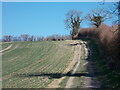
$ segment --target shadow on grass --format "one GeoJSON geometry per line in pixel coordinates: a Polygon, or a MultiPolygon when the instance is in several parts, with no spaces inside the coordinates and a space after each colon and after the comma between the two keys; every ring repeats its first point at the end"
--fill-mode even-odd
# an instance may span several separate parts
{"type": "Polygon", "coordinates": [[[81,45],[83,44],[79,42],[77,43],[65,44],[68,46],[74,46],[81,45]]]}
{"type": "MultiPolygon", "coordinates": [[[[17,77],[26,77],[30,78],[35,77],[48,77],[50,79],[57,79],[61,78],[65,76],[70,77],[79,77],[83,76],[88,77],[94,77],[94,75],[88,72],[87,73],[83,72],[79,73],[74,73],[74,74],[70,72],[72,71],[69,71],[69,72],[64,74],[62,73],[55,73],[57,72],[53,73],[40,72],[36,73],[26,73],[14,75],[17,77]]],[[[81,45],[84,43],[78,42],[77,43],[67,44],[65,45],[70,46],[74,46],[81,45]]],[[[88,57],[86,60],[88,60],[89,62],[90,56],[89,54],[88,57]]]]}
{"type": "Polygon", "coordinates": [[[65,76],[70,77],[79,77],[84,76],[89,77],[93,77],[93,76],[87,73],[77,73],[73,74],[69,72],[65,74],[59,73],[41,73],[27,74],[18,74],[14,76],[19,77],[29,77],[27,78],[36,77],[48,77],[50,79],[57,79],[61,78],[65,76]]]}

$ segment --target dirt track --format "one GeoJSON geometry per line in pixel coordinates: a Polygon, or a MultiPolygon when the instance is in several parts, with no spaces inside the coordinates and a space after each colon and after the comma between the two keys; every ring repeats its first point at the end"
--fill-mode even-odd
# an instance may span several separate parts
{"type": "Polygon", "coordinates": [[[93,64],[91,56],[92,55],[92,51],[91,51],[90,47],[87,48],[84,46],[86,54],[85,56],[88,56],[89,54],[87,67],[88,69],[88,74],[89,76],[85,78],[84,84],[83,88],[100,88],[100,83],[97,79],[94,73],[92,65],[93,64]],[[88,54],[88,52],[89,52],[89,53],[88,54]]]}
{"type": "MultiPolygon", "coordinates": [[[[79,58],[78,58],[80,54],[79,51],[80,53],[80,45],[74,45],[76,46],[72,46],[72,47],[74,51],[74,55],[72,60],[64,71],[63,74],[68,72],[72,69],[75,64],[75,62],[76,64],[78,60],[79,61],[79,58]],[[78,50],[78,48],[79,48],[79,49],[78,50]]],[[[60,79],[56,79],[51,83],[48,85],[48,88],[59,88],[59,86],[60,82],[66,77],[61,77],[60,79]]],[[[76,41],[73,42],[69,44],[73,45],[77,43],[80,43],[76,41]]],[[[72,82],[71,80],[69,81],[68,82],[68,86],[70,84],[71,86],[72,82]]],[[[77,66],[76,69],[72,72],[74,73],[75,72],[78,66],[77,64],[77,66]]],[[[81,62],[77,63],[79,64],[81,62]]],[[[69,41],[68,40],[68,42],[69,42],[69,41]]]]}
{"type": "MultiPolygon", "coordinates": [[[[76,47],[75,53],[76,57],[76,58],[73,59],[76,61],[77,61],[77,63],[74,69],[73,70],[72,74],[76,74],[75,73],[78,68],[80,64],[80,55],[81,45],[79,43],[76,47]]],[[[73,81],[74,77],[70,77],[68,80],[65,88],[71,88],[72,84],[73,86],[73,81]]]]}
{"type": "MultiPolygon", "coordinates": [[[[84,41],[80,41],[80,42],[75,41],[72,43],[74,50],[74,55],[73,59],[69,64],[67,68],[65,69],[64,73],[68,72],[72,69],[70,68],[73,68],[73,70],[71,74],[75,74],[78,68],[79,68],[80,63],[81,51],[82,46],[81,48],[81,46],[82,44],[85,51],[85,56],[87,60],[89,57],[89,61],[86,61],[88,62],[84,64],[87,65],[88,69],[88,71],[87,71],[89,76],[86,76],[84,82],[83,80],[84,86],[81,88],[100,88],[100,83],[95,76],[94,73],[92,65],[92,64],[91,60],[92,62],[91,55],[92,51],[90,49],[87,45],[88,44],[84,41]]],[[[48,88],[59,88],[59,86],[60,82],[66,77],[61,77],[60,79],[56,79],[51,83],[49,84],[48,88]]],[[[66,84],[65,88],[73,88],[71,87],[75,85],[74,84],[73,81],[75,77],[69,77],[69,78],[66,84]]]]}
{"type": "MultiPolygon", "coordinates": [[[[84,82],[83,80],[84,86],[81,88],[100,88],[100,83],[97,79],[97,78],[94,74],[94,73],[92,65],[92,57],[91,59],[92,52],[90,48],[85,41],[81,41],[81,44],[82,44],[85,51],[85,58],[86,60],[89,59],[85,65],[87,65],[88,70],[87,68],[88,76],[86,75],[84,82]]],[[[73,73],[74,75],[79,67],[80,63],[81,51],[80,53],[81,47],[81,46],[82,45],[78,45],[76,54],[77,56],[77,63],[74,69],[73,70],[72,75],[73,73]]],[[[68,81],[65,88],[72,88],[72,84],[74,87],[73,81],[74,77],[70,77],[68,80],[68,81]]]]}
{"type": "Polygon", "coordinates": [[[6,48],[0,51],[0,53],[1,53],[11,48],[12,46],[12,44],[10,45],[6,48]]]}

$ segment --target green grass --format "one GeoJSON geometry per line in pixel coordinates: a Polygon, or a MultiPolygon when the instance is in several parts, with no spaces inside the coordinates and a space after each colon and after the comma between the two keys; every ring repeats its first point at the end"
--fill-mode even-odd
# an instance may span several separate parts
{"type": "MultiPolygon", "coordinates": [[[[73,51],[71,46],[67,46],[68,43],[69,45],[69,41],[44,41],[40,42],[13,42],[12,45],[13,45],[11,49],[6,52],[2,56],[2,68],[3,84],[3,88],[43,88],[45,87],[55,79],[56,78],[50,78],[49,79],[50,75],[46,76],[40,76],[38,75],[44,74],[48,74],[53,73],[51,74],[59,73],[63,73],[63,72],[67,66],[68,62],[72,59],[70,59],[73,55],[73,51]]],[[[7,47],[9,43],[5,43],[4,42],[3,47],[7,47]]]]}
{"type": "Polygon", "coordinates": [[[69,77],[66,76],[59,85],[60,87],[58,88],[65,88],[67,82],[69,78],[69,77]]]}
{"type": "MultiPolygon", "coordinates": [[[[71,60],[73,56],[74,52],[72,48],[72,46],[66,45],[73,41],[43,41],[41,42],[18,42],[6,43],[2,44],[2,47],[5,48],[12,44],[12,47],[7,51],[3,52],[2,57],[2,69],[3,83],[2,81],[3,86],[1,87],[6,88],[44,88],[48,86],[54,79],[57,79],[53,76],[58,76],[54,74],[57,73],[59,74],[63,72],[71,60]],[[46,74],[48,76],[43,76],[42,74],[46,74]]],[[[120,86],[120,73],[119,71],[111,70],[107,64],[107,63],[103,57],[102,56],[102,50],[100,45],[97,44],[95,40],[86,39],[82,39],[84,42],[84,40],[87,41],[92,51],[92,55],[91,57],[93,61],[93,66],[94,72],[96,76],[101,83],[101,88],[119,88],[120,86]]],[[[82,45],[81,52],[82,54],[80,58],[81,58],[81,62],[79,67],[76,73],[81,73],[81,74],[86,72],[86,65],[82,65],[86,62],[84,54],[84,49],[82,45]]],[[[73,81],[73,88],[82,88],[84,80],[85,80],[85,76],[81,76],[79,77],[75,77],[73,81]]],[[[64,80],[60,83],[60,88],[66,87],[65,86],[69,77],[66,76],[64,80]]]]}

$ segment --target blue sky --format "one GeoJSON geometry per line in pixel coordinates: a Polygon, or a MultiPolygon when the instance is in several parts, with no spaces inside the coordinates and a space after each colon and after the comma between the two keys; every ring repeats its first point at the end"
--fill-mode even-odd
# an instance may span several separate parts
{"type": "MultiPolygon", "coordinates": [[[[113,4],[109,2],[107,2],[103,5],[99,5],[101,4],[97,2],[74,2],[76,3],[70,2],[3,2],[2,7],[2,24],[3,28],[1,29],[3,30],[2,35],[11,35],[15,36],[23,34],[28,34],[38,36],[46,36],[44,37],[54,34],[67,35],[69,34],[69,30],[65,29],[65,27],[64,20],[66,19],[65,15],[69,10],[73,9],[78,10],[83,12],[82,16],[84,16],[88,14],[91,10],[98,8],[103,8],[101,7],[107,8],[111,8],[109,7],[113,4]]],[[[87,27],[90,25],[85,23],[82,23],[82,27],[87,27]]],[[[107,24],[110,24],[111,21],[108,21],[107,24]]]]}

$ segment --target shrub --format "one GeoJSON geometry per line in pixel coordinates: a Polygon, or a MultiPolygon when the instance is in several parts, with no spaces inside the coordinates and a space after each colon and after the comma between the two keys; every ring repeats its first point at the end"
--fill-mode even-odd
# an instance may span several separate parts
{"type": "Polygon", "coordinates": [[[120,43],[119,45],[120,41],[120,37],[119,39],[118,36],[119,34],[117,28],[118,30],[118,26],[117,25],[113,26],[108,26],[104,24],[101,24],[99,28],[91,27],[93,28],[81,28],[78,34],[78,38],[84,37],[97,39],[102,46],[104,51],[104,55],[106,58],[106,59],[111,67],[111,68],[120,69],[120,43]]]}

